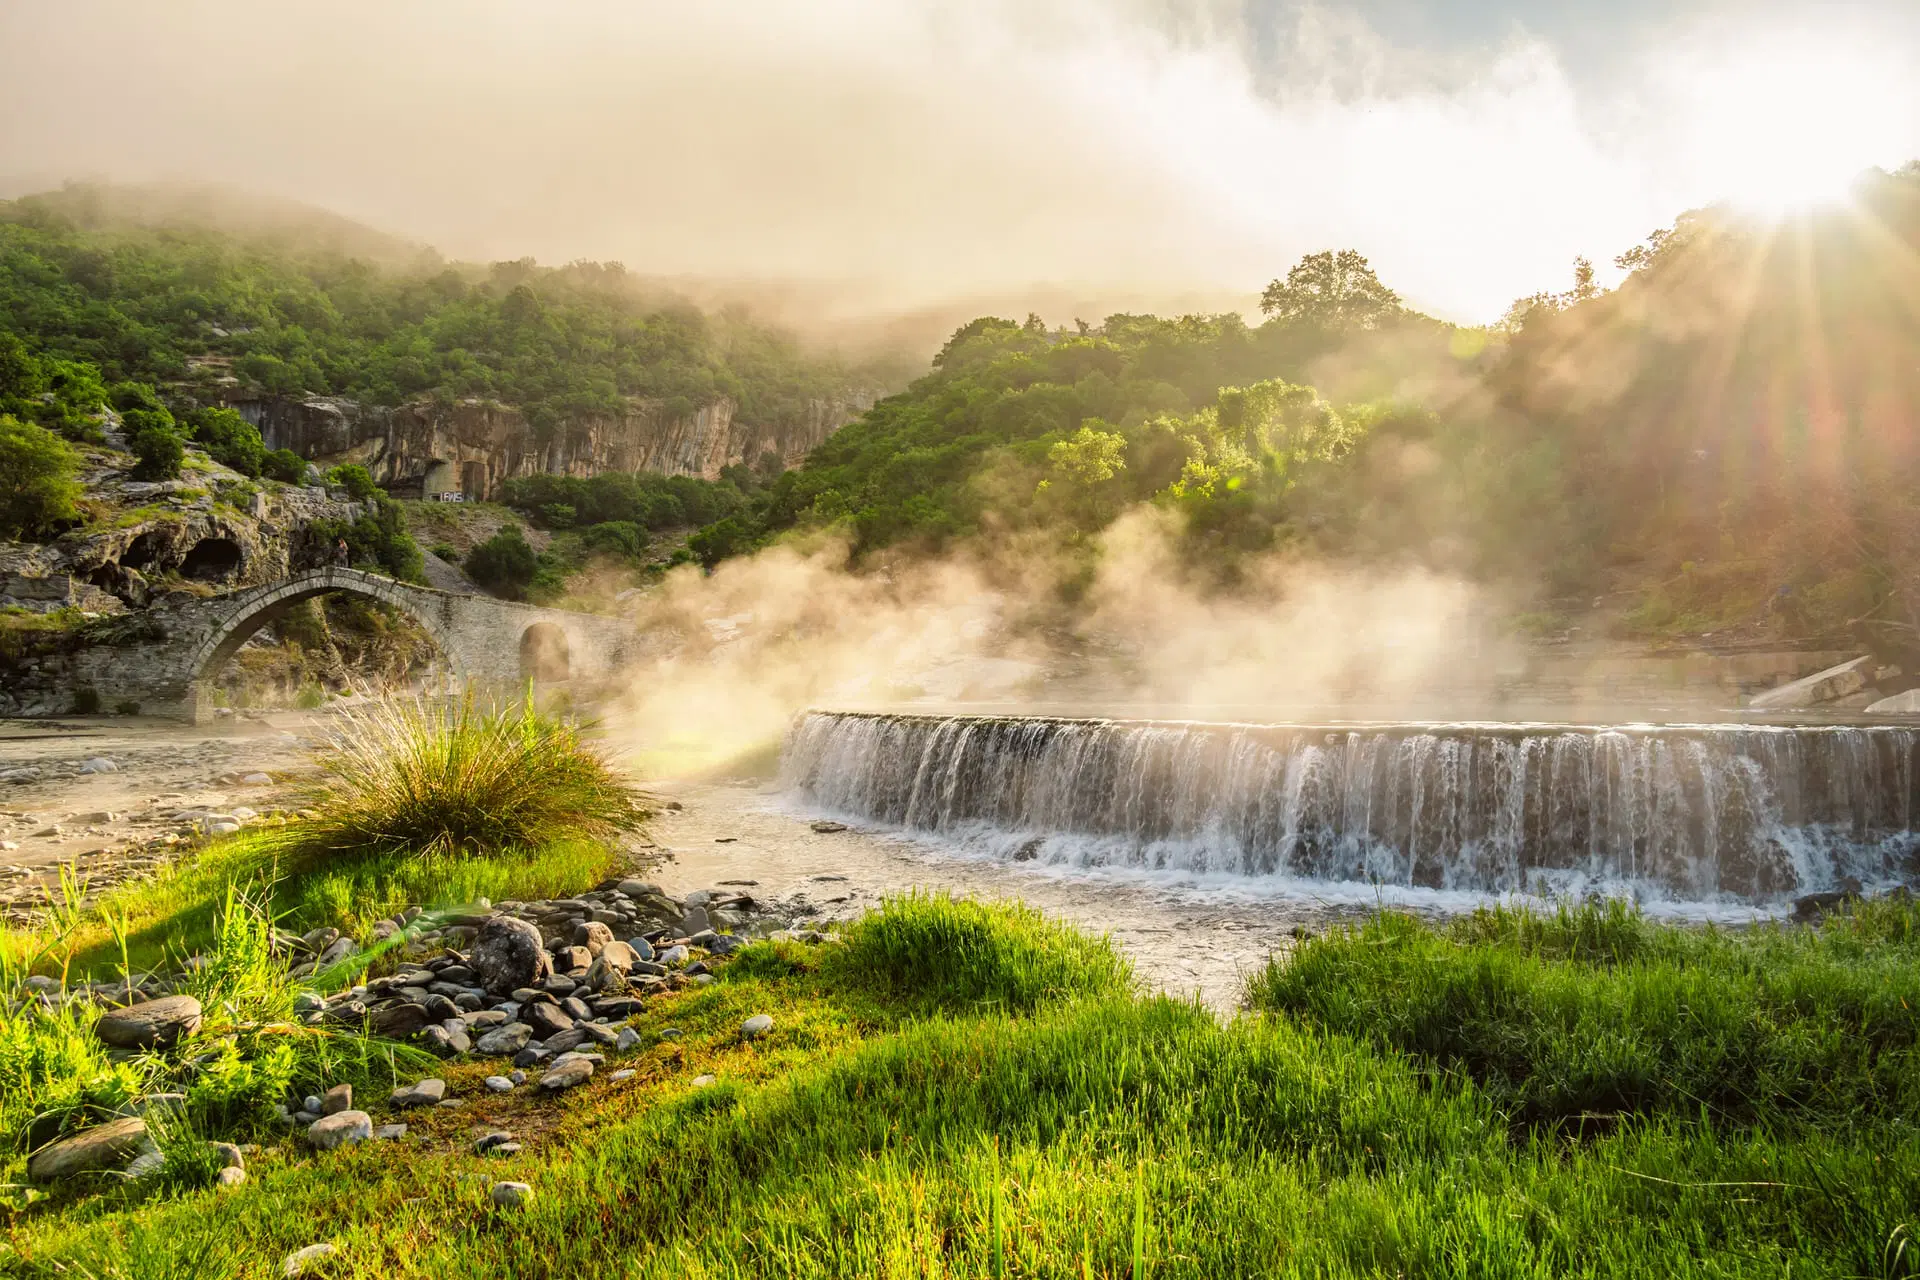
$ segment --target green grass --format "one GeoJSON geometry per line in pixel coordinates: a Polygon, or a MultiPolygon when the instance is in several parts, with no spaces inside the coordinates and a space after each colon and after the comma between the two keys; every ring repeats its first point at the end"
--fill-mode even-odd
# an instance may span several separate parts
{"type": "MultiPolygon", "coordinates": [[[[115,1055],[92,1034],[101,1009],[85,999],[0,1005],[0,1182],[19,1200],[28,1153],[65,1134],[114,1117],[117,1110],[154,1091],[183,1092],[186,1108],[163,1136],[162,1148],[180,1157],[170,1175],[177,1185],[207,1161],[204,1133],[243,1139],[268,1134],[274,1108],[293,1091],[310,1091],[345,1081],[362,1087],[394,1082],[397,1071],[419,1071],[432,1060],[416,1049],[375,1040],[350,1029],[305,1027],[294,1018],[294,999],[301,987],[270,952],[271,923],[262,904],[230,891],[219,908],[203,956],[204,964],[174,988],[201,1001],[204,1022],[193,1036],[167,1051],[115,1055]]],[[[0,982],[10,992],[24,975],[20,967],[0,965],[0,982]]],[[[129,973],[130,958],[124,949],[118,975],[129,973]]]]}
{"type": "Polygon", "coordinates": [[[565,840],[607,840],[640,830],[650,812],[646,798],[610,765],[571,721],[537,713],[530,698],[524,708],[479,708],[470,698],[450,705],[396,699],[344,717],[318,756],[329,777],[313,800],[320,817],[290,830],[289,856],[320,860],[344,851],[374,851],[426,858],[532,847],[565,840]]]}
{"type": "Polygon", "coordinates": [[[171,966],[215,943],[228,891],[237,886],[257,898],[280,927],[300,932],[327,925],[360,936],[375,922],[413,904],[429,908],[469,904],[478,898],[526,900],[568,896],[603,880],[620,865],[617,853],[600,841],[566,840],[491,855],[409,859],[380,854],[344,854],[327,863],[287,862],[284,841],[276,831],[248,832],[211,843],[195,857],[162,870],[155,879],[116,887],[69,925],[56,924],[39,930],[8,930],[0,940],[0,954],[44,972],[109,973],[121,964],[123,933],[126,958],[135,971],[171,966]]]}
{"type": "MultiPolygon", "coordinates": [[[[17,1218],[10,1236],[21,1275],[271,1276],[291,1250],[326,1238],[342,1250],[330,1274],[373,1277],[1302,1276],[1915,1276],[1909,1242],[1920,1197],[1920,1144],[1910,1115],[1870,1114],[1844,1125],[1776,1127],[1677,1106],[1633,1114],[1584,1137],[1521,1120],[1501,1092],[1360,1027],[1351,1034],[1287,1012],[1221,1022],[1190,1004],[1129,994],[1125,965],[1110,947],[1018,910],[924,897],[893,901],[834,945],[756,944],[729,963],[713,986],[657,998],[641,1017],[635,1081],[597,1081],[556,1101],[480,1092],[481,1063],[447,1072],[472,1111],[420,1118],[425,1146],[405,1160],[377,1148],[316,1157],[294,1148],[263,1154],[242,1190],[173,1193],[136,1206],[84,1205],[17,1218]],[[473,1123],[508,1126],[529,1144],[510,1166],[465,1153],[473,1123]],[[529,1210],[503,1214],[484,1203],[488,1180],[528,1180],[538,1196],[529,1210]],[[776,1022],[766,1039],[742,1042],[739,1021],[764,1011],[776,1022]]],[[[1723,938],[1663,928],[1625,915],[1575,913],[1550,921],[1494,916],[1428,934],[1430,964],[1451,949],[1611,971],[1723,946],[1723,938]]],[[[1910,945],[1891,911],[1851,929],[1755,942],[1876,965],[1910,945]]],[[[1314,945],[1391,956],[1394,922],[1314,945]]]]}
{"type": "Polygon", "coordinates": [[[1920,907],[1891,901],[1865,905],[1817,930],[1770,926],[1737,931],[1661,927],[1620,904],[1563,909],[1548,918],[1507,910],[1485,911],[1440,928],[1389,913],[1308,942],[1286,963],[1273,963],[1250,984],[1253,1005],[1466,1074],[1524,1121],[1580,1126],[1631,1115],[1699,1115],[1744,1122],[1845,1127],[1868,1121],[1912,1121],[1920,1107],[1920,907]]]}

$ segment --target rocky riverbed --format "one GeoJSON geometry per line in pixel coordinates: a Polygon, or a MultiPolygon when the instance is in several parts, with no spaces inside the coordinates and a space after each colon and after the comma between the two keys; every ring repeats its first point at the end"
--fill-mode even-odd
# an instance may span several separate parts
{"type": "MultiPolygon", "coordinates": [[[[1027,901],[1047,912],[1117,938],[1150,988],[1199,998],[1223,1012],[1236,1007],[1243,977],[1291,942],[1293,932],[1354,911],[1351,905],[1310,901],[1236,901],[1199,889],[1078,880],[1024,867],[961,859],[878,830],[816,828],[816,815],[786,810],[776,789],[762,780],[699,783],[648,780],[665,806],[650,828],[651,844],[630,850],[632,869],[678,900],[701,891],[777,903],[784,919],[827,922],[856,915],[886,895],[918,888],[1027,901]]],[[[0,722],[0,780],[0,822],[0,906],[9,924],[27,924],[60,898],[63,866],[94,890],[147,875],[226,823],[270,822],[297,809],[310,768],[308,751],[327,723],[325,713],[280,712],[252,718],[242,714],[202,728],[136,717],[0,722]],[[94,760],[106,760],[111,769],[88,771],[94,760]]]]}

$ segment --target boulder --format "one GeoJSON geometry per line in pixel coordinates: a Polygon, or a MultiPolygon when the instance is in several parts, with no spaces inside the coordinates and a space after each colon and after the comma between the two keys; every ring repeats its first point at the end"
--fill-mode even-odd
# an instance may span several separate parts
{"type": "Polygon", "coordinates": [[[84,1173],[123,1169],[150,1143],[145,1121],[135,1116],[111,1121],[60,1140],[35,1153],[28,1163],[28,1177],[35,1182],[49,1182],[84,1173]]]}
{"type": "Polygon", "coordinates": [[[95,1034],[103,1042],[116,1048],[141,1049],[168,1047],[199,1028],[202,1011],[199,1002],[191,996],[176,995],[106,1012],[95,1022],[95,1034]]]}
{"type": "Polygon", "coordinates": [[[1864,708],[1868,713],[1876,714],[1920,715],[1920,688],[1916,688],[1884,698],[1871,703],[1864,708]]]}
{"type": "Polygon", "coordinates": [[[475,1043],[475,1052],[488,1056],[511,1056],[526,1048],[532,1037],[532,1026],[521,1022],[513,1022],[486,1032],[475,1043]]]}
{"type": "Polygon", "coordinates": [[[573,930],[572,943],[575,947],[585,947],[591,957],[598,956],[605,945],[614,940],[614,934],[607,924],[596,921],[588,921],[576,925],[573,930]]]}
{"type": "Polygon", "coordinates": [[[436,1020],[424,1005],[415,1003],[406,1003],[383,1008],[373,1013],[369,1020],[370,1030],[377,1035],[394,1039],[405,1038],[416,1034],[436,1020]]]}
{"type": "Polygon", "coordinates": [[[445,1082],[438,1078],[427,1078],[408,1088],[395,1090],[390,1099],[394,1107],[404,1109],[436,1105],[444,1098],[446,1090],[445,1082]]]}
{"type": "Polygon", "coordinates": [[[521,1010],[520,1019],[532,1029],[533,1038],[544,1040],[572,1027],[575,1020],[556,1005],[537,1003],[521,1010]]]}
{"type": "Polygon", "coordinates": [[[362,1111],[346,1110],[317,1119],[307,1130],[308,1141],[317,1149],[325,1151],[369,1140],[373,1131],[370,1115],[362,1111]]]}
{"type": "Polygon", "coordinates": [[[1749,704],[1752,708],[1777,710],[1807,708],[1835,701],[1864,689],[1873,679],[1878,665],[1872,655],[1863,655],[1852,660],[1753,696],[1749,704]]]}
{"type": "Polygon", "coordinates": [[[576,1057],[559,1062],[544,1073],[539,1083],[541,1089],[552,1092],[556,1092],[582,1084],[593,1075],[594,1064],[589,1059],[576,1057]]]}
{"type": "Polygon", "coordinates": [[[491,994],[504,996],[519,988],[538,986],[551,975],[551,966],[541,934],[533,925],[510,916],[493,915],[480,925],[472,945],[469,965],[481,986],[491,994]]]}

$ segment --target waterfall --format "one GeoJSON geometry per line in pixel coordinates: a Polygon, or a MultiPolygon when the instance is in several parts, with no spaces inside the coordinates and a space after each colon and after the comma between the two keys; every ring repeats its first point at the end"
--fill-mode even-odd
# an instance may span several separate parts
{"type": "Polygon", "coordinates": [[[1116,866],[1187,873],[1554,896],[1598,891],[1681,901],[1769,903],[1846,884],[1883,885],[1906,876],[1916,855],[1916,729],[1882,727],[1416,725],[1327,727],[1081,719],[811,712],[794,723],[781,765],[788,794],[813,810],[984,844],[1002,857],[1072,866],[1116,866]]]}

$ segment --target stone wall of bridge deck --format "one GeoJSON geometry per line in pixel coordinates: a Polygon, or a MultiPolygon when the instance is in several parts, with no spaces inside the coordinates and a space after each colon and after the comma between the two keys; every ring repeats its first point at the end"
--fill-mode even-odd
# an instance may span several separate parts
{"type": "Polygon", "coordinates": [[[92,649],[76,657],[74,679],[98,690],[106,707],[125,701],[139,702],[145,712],[199,721],[212,713],[212,681],[236,651],[262,627],[301,600],[343,591],[395,607],[422,625],[435,644],[439,658],[455,681],[469,687],[510,687],[524,682],[523,651],[545,653],[544,671],[569,683],[607,682],[638,653],[639,632],[624,620],[437,590],[347,568],[324,568],[229,594],[164,606],[150,613],[151,639],[92,649]]]}

